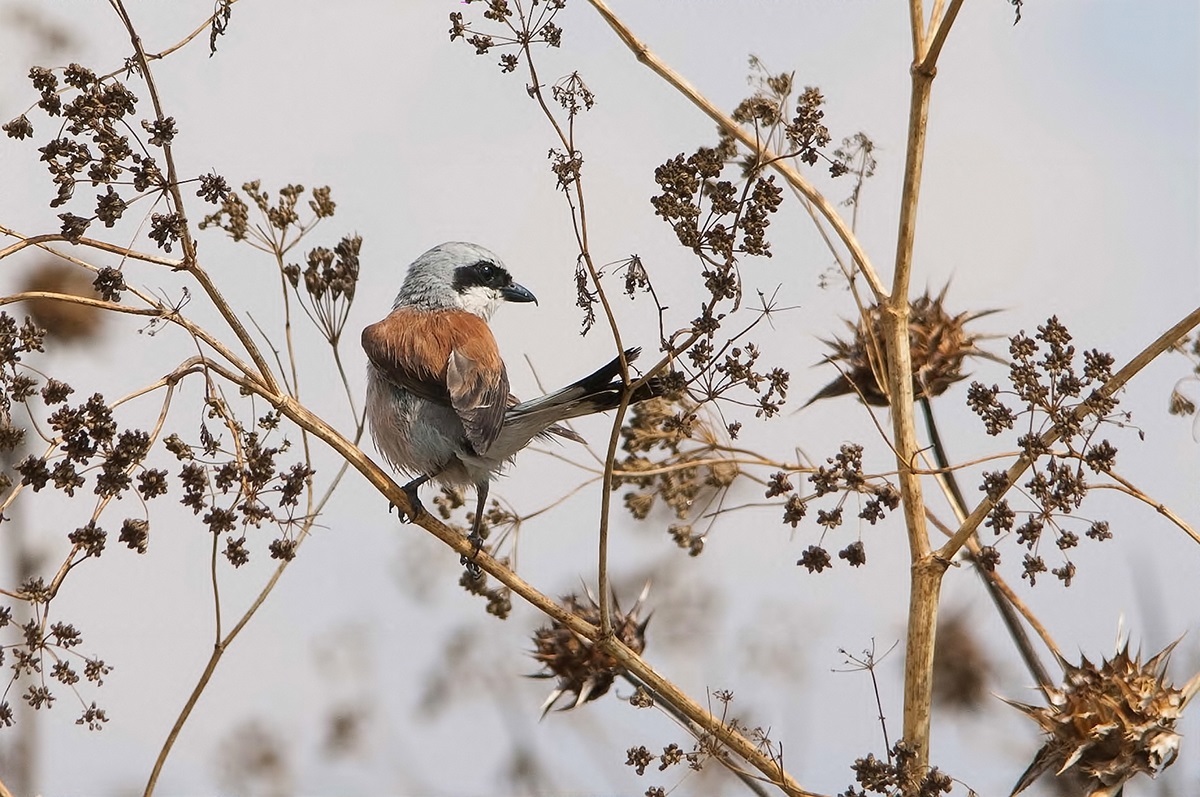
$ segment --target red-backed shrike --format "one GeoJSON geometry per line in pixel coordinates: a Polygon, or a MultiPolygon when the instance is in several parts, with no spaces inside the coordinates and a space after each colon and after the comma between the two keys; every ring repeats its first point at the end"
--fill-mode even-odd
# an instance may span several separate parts
{"type": "MultiPolygon", "coordinates": [[[[502,302],[537,302],[532,292],[514,282],[503,263],[492,252],[472,243],[450,242],[427,251],[411,265],[388,317],[363,329],[362,344],[369,360],[366,411],[375,445],[393,467],[415,478],[403,487],[416,515],[423,513],[416,489],[431,479],[450,486],[475,486],[478,500],[471,537],[477,551],[482,543],[479,532],[492,477],[533,439],[554,436],[584,442],[576,433],[558,424],[563,420],[616,408],[627,385],[620,378],[620,358],[561,390],[523,403],[510,395],[505,365],[487,321],[502,302]]],[[[648,383],[633,394],[631,403],[658,395],[658,383],[648,383]]],[[[627,364],[639,354],[638,348],[625,351],[627,364]]]]}

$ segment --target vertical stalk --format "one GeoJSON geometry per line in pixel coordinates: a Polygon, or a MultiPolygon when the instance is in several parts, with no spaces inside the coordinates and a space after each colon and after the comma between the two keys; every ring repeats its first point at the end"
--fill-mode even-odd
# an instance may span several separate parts
{"type": "Polygon", "coordinates": [[[903,738],[915,754],[911,771],[906,774],[902,787],[906,795],[914,794],[929,763],[933,660],[941,579],[947,563],[931,554],[921,482],[914,470],[918,455],[909,333],[910,306],[908,301],[919,194],[934,70],[921,68],[922,32],[914,29],[914,59],[907,148],[893,284],[884,312],[890,404],[898,472],[911,558],[910,589],[905,668],[903,738]]]}

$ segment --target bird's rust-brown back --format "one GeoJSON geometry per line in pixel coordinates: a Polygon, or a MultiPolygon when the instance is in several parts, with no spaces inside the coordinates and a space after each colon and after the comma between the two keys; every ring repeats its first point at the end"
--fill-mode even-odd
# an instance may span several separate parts
{"type": "Polygon", "coordinates": [[[452,407],[462,422],[466,438],[477,454],[485,453],[499,433],[508,401],[509,385],[504,365],[494,338],[486,322],[474,314],[462,311],[432,311],[398,308],[380,322],[367,326],[362,332],[362,345],[370,361],[389,382],[422,398],[452,407]]]}

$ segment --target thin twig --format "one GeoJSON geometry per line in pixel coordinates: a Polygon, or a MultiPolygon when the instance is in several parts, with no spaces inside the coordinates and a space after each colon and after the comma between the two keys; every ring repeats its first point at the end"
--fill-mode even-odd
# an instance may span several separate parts
{"type": "Polygon", "coordinates": [[[0,250],[0,260],[31,245],[53,253],[55,251],[45,244],[56,242],[65,242],[88,247],[129,258],[176,269],[183,268],[183,261],[141,252],[99,240],[85,237],[72,240],[60,234],[45,234],[33,236],[25,236],[0,224],[0,234],[17,238],[18,242],[0,250]]]}
{"type": "MultiPolygon", "coordinates": [[[[195,245],[187,220],[171,142],[166,139],[161,145],[164,162],[167,168],[167,190],[171,197],[174,209],[184,221],[180,226],[180,243],[184,253],[183,266],[199,284],[243,347],[258,370],[258,378],[262,379],[271,391],[276,390],[276,381],[270,366],[256,346],[251,336],[197,259],[195,245]]],[[[154,108],[156,120],[161,123],[166,117],[145,49],[122,0],[109,0],[112,6],[122,21],[133,46],[140,71],[154,108]]]]}
{"type": "Polygon", "coordinates": [[[1114,480],[1117,484],[1099,484],[1089,485],[1093,488],[1118,490],[1150,506],[1187,534],[1195,542],[1200,543],[1200,534],[1188,524],[1185,520],[1164,504],[1155,500],[1124,478],[1111,471],[1105,474],[1114,480]]]}

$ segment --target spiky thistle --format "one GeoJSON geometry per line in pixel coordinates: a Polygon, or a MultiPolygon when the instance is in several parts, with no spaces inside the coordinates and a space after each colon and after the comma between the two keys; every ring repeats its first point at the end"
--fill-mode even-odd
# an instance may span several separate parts
{"type": "MultiPolygon", "coordinates": [[[[564,709],[574,708],[605,695],[621,670],[619,663],[612,657],[598,650],[591,641],[578,635],[556,620],[535,631],[533,657],[544,666],[544,671],[530,677],[557,678],[557,684],[543,704],[543,716],[566,694],[574,694],[574,699],[564,709]]],[[[646,644],[645,632],[650,616],[643,620],[638,617],[650,589],[648,584],[628,612],[622,612],[614,595],[611,610],[612,629],[615,637],[636,653],[642,653],[646,644]]],[[[594,597],[588,593],[585,600],[573,594],[563,599],[563,605],[569,611],[592,625],[600,626],[600,609],[594,597]]]]}
{"type": "MultiPolygon", "coordinates": [[[[967,357],[981,357],[1003,362],[998,358],[975,345],[985,336],[967,332],[965,328],[969,322],[997,311],[987,310],[950,315],[943,306],[948,284],[934,297],[928,291],[910,302],[909,330],[914,396],[931,398],[942,394],[953,384],[967,376],[962,369],[967,357]]],[[[857,322],[845,321],[852,332],[850,339],[822,340],[831,350],[825,361],[837,364],[842,373],[812,397],[806,406],[820,399],[854,393],[871,406],[887,406],[886,382],[887,365],[884,350],[884,317],[880,305],[870,305],[857,322]]]]}
{"type": "Polygon", "coordinates": [[[1087,797],[1113,797],[1124,783],[1141,772],[1153,776],[1173,763],[1179,751],[1181,736],[1174,730],[1186,700],[1185,691],[1176,688],[1166,679],[1166,668],[1176,641],[1143,664],[1139,655],[1131,657],[1126,643],[1112,659],[1103,661],[1098,668],[1085,657],[1077,667],[1060,658],[1065,677],[1062,687],[1045,689],[1048,705],[1038,706],[1006,701],[1033,719],[1049,737],[1010,794],[1017,795],[1050,769],[1058,775],[1074,773],[1084,787],[1087,797]]]}

